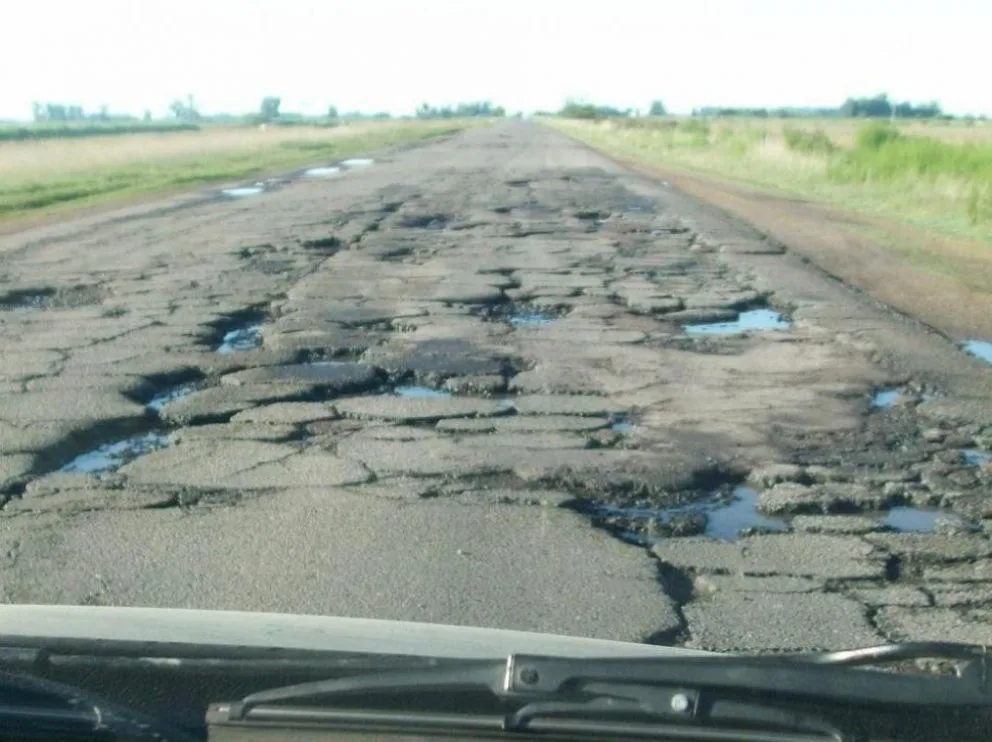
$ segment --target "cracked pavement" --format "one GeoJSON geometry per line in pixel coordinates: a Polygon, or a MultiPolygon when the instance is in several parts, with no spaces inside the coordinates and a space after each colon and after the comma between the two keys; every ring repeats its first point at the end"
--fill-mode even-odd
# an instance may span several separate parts
{"type": "Polygon", "coordinates": [[[235,199],[190,197],[52,224],[1,238],[0,349],[0,599],[10,602],[166,606],[332,614],[522,629],[731,651],[839,648],[901,638],[992,642],[992,377],[988,369],[933,332],[874,303],[741,224],[533,123],[507,122],[421,146],[380,153],[374,165],[324,179],[285,178],[257,196],[235,199]],[[789,327],[731,335],[686,333],[685,324],[728,322],[753,309],[774,309],[789,327]],[[909,507],[933,533],[898,533],[885,518],[909,507]],[[733,531],[716,539],[708,525],[730,517],[733,531]],[[893,390],[889,405],[871,406],[878,389],[893,390]]]}

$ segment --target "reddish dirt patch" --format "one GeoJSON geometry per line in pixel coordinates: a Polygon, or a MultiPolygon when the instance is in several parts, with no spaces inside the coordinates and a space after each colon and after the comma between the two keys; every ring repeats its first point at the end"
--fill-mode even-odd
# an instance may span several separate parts
{"type": "Polygon", "coordinates": [[[908,228],[805,201],[779,196],[676,171],[625,160],[621,164],[637,172],[665,179],[680,191],[713,205],[750,224],[841,280],[866,292],[879,301],[954,338],[992,338],[992,262],[978,258],[968,261],[970,275],[981,288],[964,285],[955,279],[929,272],[903,256],[859,233],[859,229],[882,230],[894,238],[927,250],[949,250],[961,263],[960,248],[951,241],[926,236],[908,228]]]}

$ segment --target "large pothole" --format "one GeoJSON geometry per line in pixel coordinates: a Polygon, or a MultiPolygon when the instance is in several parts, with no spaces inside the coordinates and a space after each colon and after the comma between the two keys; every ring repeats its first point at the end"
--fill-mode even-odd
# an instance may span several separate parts
{"type": "Polygon", "coordinates": [[[779,313],[767,308],[750,310],[739,313],[736,319],[732,321],[692,324],[683,325],[683,331],[689,335],[732,335],[763,331],[781,331],[790,329],[793,324],[779,313]]]}

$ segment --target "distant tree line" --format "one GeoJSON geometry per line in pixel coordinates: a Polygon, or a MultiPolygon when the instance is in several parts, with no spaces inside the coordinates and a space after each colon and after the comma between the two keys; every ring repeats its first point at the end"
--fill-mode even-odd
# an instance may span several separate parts
{"type": "Polygon", "coordinates": [[[599,120],[600,119],[618,117],[626,117],[632,115],[633,111],[630,109],[619,109],[611,106],[595,104],[573,100],[568,100],[560,111],[558,115],[566,118],[599,120]]]}
{"type": "Polygon", "coordinates": [[[421,119],[484,117],[505,117],[505,107],[497,106],[488,101],[478,102],[460,103],[455,106],[434,107],[427,103],[421,104],[416,110],[416,118],[421,119]]]}
{"type": "MultiPolygon", "coordinates": [[[[893,103],[885,93],[875,96],[863,98],[848,98],[840,107],[720,107],[716,106],[696,108],[692,112],[693,117],[804,118],[852,118],[949,119],[954,118],[945,114],[937,102],[917,104],[907,102],[893,103]]],[[[628,117],[639,114],[631,110],[569,99],[557,115],[565,118],[586,119],[598,119],[628,117]]],[[[658,117],[667,115],[667,109],[662,101],[656,99],[649,104],[647,116],[658,117]]]]}
{"type": "Polygon", "coordinates": [[[952,118],[945,115],[937,102],[915,105],[909,102],[893,103],[886,94],[880,94],[872,97],[860,98],[849,98],[839,107],[793,107],[759,108],[704,107],[696,109],[692,112],[692,116],[703,117],[814,118],[892,118],[911,119],[952,118]]]}
{"type": "Polygon", "coordinates": [[[139,121],[138,117],[127,114],[111,114],[107,105],[100,107],[98,111],[87,113],[82,106],[73,104],[66,104],[54,102],[33,102],[32,107],[32,118],[37,123],[103,122],[118,122],[139,121]]]}

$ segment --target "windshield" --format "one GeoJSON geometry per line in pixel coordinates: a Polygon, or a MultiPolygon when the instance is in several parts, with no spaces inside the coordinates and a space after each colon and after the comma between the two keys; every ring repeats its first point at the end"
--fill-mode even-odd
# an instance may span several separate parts
{"type": "Polygon", "coordinates": [[[0,115],[0,603],[217,610],[403,621],[530,632],[722,653],[830,652],[909,640],[992,645],[992,123],[982,79],[990,8],[976,1],[785,4],[773,0],[570,4],[562,2],[143,2],[92,1],[73,6],[24,6],[0,43],[0,67],[8,71],[0,115]]]}

